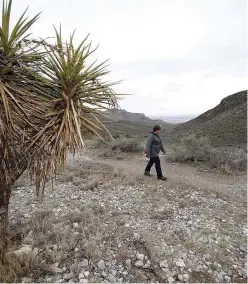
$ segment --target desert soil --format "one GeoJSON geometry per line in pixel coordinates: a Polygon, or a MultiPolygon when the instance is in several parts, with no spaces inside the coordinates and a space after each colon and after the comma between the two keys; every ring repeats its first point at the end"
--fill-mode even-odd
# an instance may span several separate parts
{"type": "Polygon", "coordinates": [[[152,177],[143,177],[143,171],[146,162],[141,157],[133,156],[123,160],[101,160],[95,156],[87,157],[79,154],[75,159],[69,158],[68,167],[59,174],[52,190],[50,183],[43,199],[34,195],[34,187],[24,178],[17,183],[11,199],[10,216],[13,239],[20,235],[22,240],[16,243],[15,254],[19,257],[28,257],[32,259],[31,267],[19,281],[28,282],[79,282],[83,283],[94,282],[183,282],[200,283],[209,282],[214,283],[233,282],[246,283],[247,228],[246,224],[247,204],[246,177],[242,175],[220,175],[198,170],[190,166],[165,163],[161,156],[164,173],[168,178],[167,182],[157,180],[154,172],[152,177]]]}

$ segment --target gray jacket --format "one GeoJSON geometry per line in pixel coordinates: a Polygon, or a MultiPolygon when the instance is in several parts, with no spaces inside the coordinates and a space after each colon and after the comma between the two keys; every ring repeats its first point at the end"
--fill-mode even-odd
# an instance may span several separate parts
{"type": "Polygon", "coordinates": [[[153,132],[152,132],[149,137],[147,141],[146,150],[146,152],[147,158],[156,157],[158,156],[160,151],[162,151],[164,154],[165,152],[162,142],[161,138],[156,134],[153,132]]]}

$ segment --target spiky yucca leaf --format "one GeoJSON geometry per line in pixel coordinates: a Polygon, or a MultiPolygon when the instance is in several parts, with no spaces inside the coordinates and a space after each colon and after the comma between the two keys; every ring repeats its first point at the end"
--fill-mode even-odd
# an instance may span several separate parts
{"type": "Polygon", "coordinates": [[[56,39],[56,48],[52,48],[46,47],[47,55],[44,59],[39,71],[46,76],[46,83],[50,90],[44,95],[48,100],[44,117],[46,122],[42,128],[33,137],[33,142],[28,146],[32,149],[35,145],[39,148],[29,165],[30,169],[33,170],[33,175],[36,176],[36,184],[38,189],[46,182],[46,177],[55,170],[58,164],[65,164],[67,151],[74,152],[84,147],[84,135],[90,133],[97,136],[102,139],[101,133],[104,131],[110,134],[98,117],[102,109],[117,108],[117,98],[111,87],[117,83],[102,82],[102,77],[109,73],[105,62],[98,64],[88,64],[88,59],[96,49],[91,49],[91,43],[87,43],[87,36],[76,48],[73,43],[73,34],[69,41],[64,44],[61,33],[61,28],[59,31],[55,29],[56,39]]]}
{"type": "Polygon", "coordinates": [[[89,134],[101,137],[102,131],[109,132],[99,119],[102,110],[117,107],[117,98],[112,88],[116,83],[103,82],[101,78],[108,74],[106,62],[89,64],[88,59],[96,49],[92,49],[91,43],[87,43],[87,36],[76,48],[73,43],[73,34],[65,45],[60,31],[55,30],[56,44],[52,46],[43,41],[31,41],[27,38],[26,33],[30,26],[36,21],[37,16],[30,21],[24,19],[24,13],[15,26],[12,32],[9,31],[9,22],[11,6],[11,1],[6,5],[4,1],[3,12],[4,21],[2,24],[0,38],[0,148],[5,150],[0,153],[0,162],[4,164],[6,176],[11,183],[28,167],[31,173],[35,178],[38,192],[40,188],[44,189],[45,182],[56,170],[57,165],[65,164],[68,150],[73,152],[84,147],[84,137],[89,134]],[[45,47],[45,52],[40,53],[39,46],[45,47]],[[31,48],[26,44],[34,44],[31,48]]]}

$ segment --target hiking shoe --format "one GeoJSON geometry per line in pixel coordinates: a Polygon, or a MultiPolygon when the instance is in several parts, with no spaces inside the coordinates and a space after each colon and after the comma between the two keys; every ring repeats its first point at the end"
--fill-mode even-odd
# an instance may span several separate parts
{"type": "Polygon", "coordinates": [[[163,177],[158,177],[157,179],[165,181],[167,180],[167,177],[161,176],[163,177]]]}
{"type": "Polygon", "coordinates": [[[147,176],[151,176],[150,172],[144,172],[144,175],[147,176]]]}

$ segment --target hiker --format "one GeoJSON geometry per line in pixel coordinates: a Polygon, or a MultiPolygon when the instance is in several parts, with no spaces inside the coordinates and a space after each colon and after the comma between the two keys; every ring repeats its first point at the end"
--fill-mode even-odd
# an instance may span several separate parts
{"type": "Polygon", "coordinates": [[[164,150],[161,138],[160,139],[159,134],[161,130],[161,126],[159,125],[154,125],[153,130],[150,135],[147,141],[146,150],[146,156],[149,160],[145,170],[144,175],[149,176],[151,175],[150,170],[155,162],[155,166],[157,174],[157,178],[160,180],[167,180],[167,178],[163,176],[160,162],[159,153],[161,150],[165,155],[165,150],[164,150]]]}

